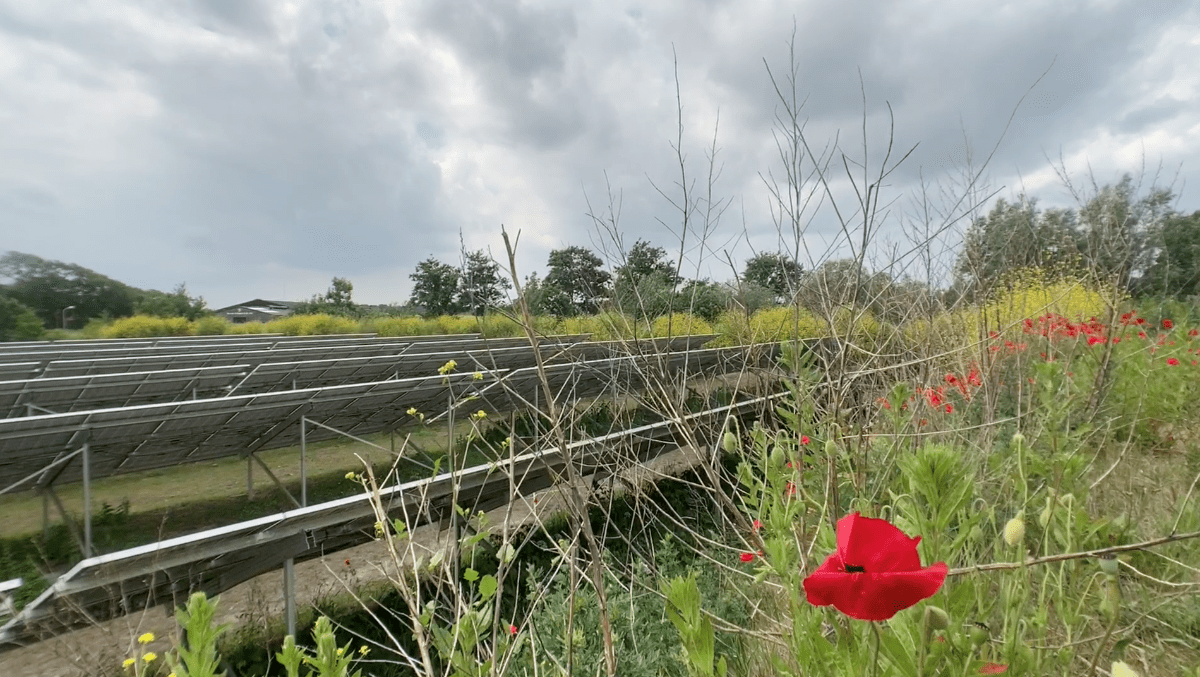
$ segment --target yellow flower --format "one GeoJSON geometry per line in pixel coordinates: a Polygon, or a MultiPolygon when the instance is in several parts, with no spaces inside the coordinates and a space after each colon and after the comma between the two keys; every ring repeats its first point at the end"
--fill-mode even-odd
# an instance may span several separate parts
{"type": "Polygon", "coordinates": [[[345,478],[345,479],[350,480],[354,480],[356,477],[355,473],[353,471],[346,473],[345,478]]]}
{"type": "Polygon", "coordinates": [[[1003,538],[1006,544],[1011,547],[1015,547],[1023,542],[1025,534],[1025,524],[1020,514],[1007,522],[1003,531],[1003,538]]]}
{"type": "Polygon", "coordinates": [[[143,645],[151,643],[155,640],[155,635],[149,632],[141,635],[138,639],[138,643],[143,645]]]}
{"type": "Polygon", "coordinates": [[[136,660],[133,658],[126,658],[122,664],[123,668],[127,668],[131,667],[135,664],[136,660]]]}
{"type": "Polygon", "coordinates": [[[1132,669],[1132,667],[1122,661],[1114,661],[1112,664],[1111,671],[1112,677],[1139,677],[1138,673],[1132,669]]]}
{"type": "Polygon", "coordinates": [[[368,654],[370,650],[368,646],[366,645],[362,645],[359,649],[359,651],[360,655],[364,657],[368,654]]]}
{"type": "Polygon", "coordinates": [[[444,375],[451,371],[456,370],[457,364],[455,360],[451,359],[438,369],[439,374],[444,375]]]}
{"type": "Polygon", "coordinates": [[[143,655],[142,659],[146,663],[150,663],[157,659],[157,654],[153,652],[148,652],[143,655]]]}
{"type": "Polygon", "coordinates": [[[478,420],[481,420],[487,417],[487,413],[481,409],[476,412],[472,417],[478,420]]]}
{"type": "Polygon", "coordinates": [[[336,651],[336,655],[339,657],[343,656],[344,652],[344,648],[343,648],[338,647],[336,651]]]}
{"type": "Polygon", "coordinates": [[[473,379],[476,380],[483,380],[484,376],[482,372],[478,371],[474,373],[473,379]]]}
{"type": "Polygon", "coordinates": [[[418,413],[416,408],[414,407],[410,407],[407,411],[406,413],[411,416],[416,414],[418,413]]]}

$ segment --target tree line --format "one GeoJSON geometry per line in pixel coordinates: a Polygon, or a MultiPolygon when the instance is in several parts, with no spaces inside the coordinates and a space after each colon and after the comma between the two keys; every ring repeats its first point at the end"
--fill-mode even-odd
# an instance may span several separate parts
{"type": "MultiPolygon", "coordinates": [[[[1021,193],[1014,201],[1001,199],[967,226],[948,288],[936,289],[926,281],[891,276],[887,270],[871,270],[856,260],[830,260],[807,272],[793,257],[781,252],[757,252],[731,281],[719,283],[706,279],[685,279],[666,250],[639,238],[610,270],[595,252],[576,245],[550,251],[544,277],[534,273],[525,277],[522,288],[533,314],[563,317],[594,314],[607,308],[645,319],[683,310],[711,320],[732,307],[749,311],[772,305],[797,303],[827,318],[838,307],[854,304],[895,323],[912,314],[986,298],[1012,281],[1012,271],[1037,267],[1051,278],[1073,276],[1123,289],[1135,296],[1184,299],[1200,297],[1200,212],[1179,214],[1170,207],[1174,194],[1158,188],[1140,197],[1131,176],[1099,189],[1079,209],[1039,208],[1036,199],[1021,193]]],[[[192,296],[182,282],[170,292],[138,289],[81,266],[9,251],[0,262],[0,340],[32,340],[52,328],[78,329],[90,320],[142,314],[193,319],[210,312],[203,298],[192,296]]],[[[503,268],[483,250],[465,252],[458,266],[430,258],[420,262],[409,276],[413,284],[407,308],[389,307],[390,313],[477,314],[509,305],[512,285],[503,268]]],[[[361,316],[384,311],[355,304],[351,280],[335,276],[328,291],[298,305],[295,312],[361,316]]]]}

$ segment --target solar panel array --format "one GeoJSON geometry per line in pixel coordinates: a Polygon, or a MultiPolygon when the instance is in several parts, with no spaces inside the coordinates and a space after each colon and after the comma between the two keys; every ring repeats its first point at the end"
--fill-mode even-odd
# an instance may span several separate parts
{"type": "MultiPolygon", "coordinates": [[[[528,407],[543,397],[536,367],[473,372],[194,400],[0,420],[0,489],[20,483],[77,481],[82,478],[82,460],[77,452],[87,442],[90,458],[90,477],[96,478],[244,454],[258,450],[293,446],[299,442],[299,420],[301,416],[355,436],[385,431],[412,420],[406,412],[411,408],[429,414],[442,412],[451,401],[495,414],[528,407]]],[[[747,352],[739,347],[549,364],[544,371],[556,398],[573,399],[599,395],[614,387],[635,391],[645,386],[647,377],[734,371],[747,365],[747,352]]],[[[335,432],[316,428],[307,437],[313,441],[337,436],[335,432]]]]}
{"type": "MultiPolygon", "coordinates": [[[[516,339],[469,339],[456,342],[443,341],[413,344],[384,343],[371,346],[212,353],[184,356],[157,356],[150,358],[114,358],[128,366],[152,366],[151,360],[176,366],[170,369],[123,371],[112,369],[108,359],[92,362],[62,361],[50,366],[55,376],[0,381],[0,418],[129,406],[141,404],[267,392],[429,375],[450,358],[469,365],[491,365],[490,355],[513,355],[520,367],[534,360],[529,345],[515,346],[516,339]],[[305,361],[289,361],[296,356],[309,356],[305,361]],[[348,349],[354,357],[327,357],[344,354],[348,349]]],[[[546,348],[549,352],[584,337],[562,336],[546,348]]]]}
{"type": "MultiPolygon", "coordinates": [[[[288,559],[304,560],[373,540],[375,515],[366,495],[358,495],[81,561],[5,625],[0,626],[0,646],[26,642],[162,603],[181,604],[192,592],[203,591],[212,596],[264,572],[278,568],[288,559]]],[[[718,425],[729,416],[741,416],[770,406],[778,395],[736,404],[570,444],[565,453],[556,449],[533,452],[381,490],[381,501],[392,517],[408,516],[410,529],[424,523],[444,520],[450,515],[452,488],[457,487],[460,504],[474,511],[496,509],[515,498],[553,485],[561,475],[569,459],[583,475],[611,470],[611,463],[651,458],[687,442],[678,433],[685,425],[706,447],[714,442],[718,425]]]]}

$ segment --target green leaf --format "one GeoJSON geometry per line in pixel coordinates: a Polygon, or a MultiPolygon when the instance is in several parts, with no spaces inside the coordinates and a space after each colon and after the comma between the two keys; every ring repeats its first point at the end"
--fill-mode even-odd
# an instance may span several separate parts
{"type": "Polygon", "coordinates": [[[490,600],[495,594],[498,588],[498,582],[496,578],[490,574],[485,576],[480,580],[479,587],[479,591],[484,601],[490,600]]]}
{"type": "Polygon", "coordinates": [[[479,573],[475,570],[469,567],[464,570],[463,577],[467,582],[474,582],[479,579],[479,573]]]}

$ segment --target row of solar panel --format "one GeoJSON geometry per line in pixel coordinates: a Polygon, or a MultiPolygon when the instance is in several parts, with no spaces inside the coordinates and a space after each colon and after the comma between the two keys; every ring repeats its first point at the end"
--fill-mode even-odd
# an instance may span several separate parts
{"type": "Polygon", "coordinates": [[[478,334],[438,335],[388,338],[331,336],[309,337],[301,341],[294,337],[255,339],[244,341],[217,341],[184,342],[156,345],[109,346],[80,345],[62,346],[56,343],[41,347],[31,347],[25,350],[6,350],[0,353],[0,364],[38,363],[42,364],[65,360],[93,360],[107,358],[131,358],[258,350],[279,350],[286,349],[299,350],[341,346],[364,346],[380,343],[414,343],[466,341],[480,339],[478,334]]]}
{"type": "MultiPolygon", "coordinates": [[[[173,357],[166,360],[141,358],[87,362],[71,361],[53,363],[53,376],[0,381],[0,417],[8,418],[42,414],[222,396],[429,375],[448,360],[493,368],[520,355],[533,355],[525,339],[474,339],[450,342],[373,344],[370,349],[224,352],[173,357]],[[155,369],[161,362],[178,365],[172,368],[155,369]],[[110,371],[116,367],[133,369],[129,371],[110,371]]],[[[547,338],[548,349],[583,341],[583,334],[547,338]]]]}
{"type": "Polygon", "coordinates": [[[261,334],[240,334],[185,336],[173,336],[133,338],[79,339],[0,342],[0,353],[8,351],[21,351],[63,347],[91,348],[102,347],[128,347],[166,345],[176,345],[194,343],[232,343],[252,341],[272,340],[301,342],[334,338],[370,338],[378,336],[373,333],[293,336],[276,333],[265,333],[261,334]]]}
{"type": "MultiPolygon", "coordinates": [[[[182,604],[191,592],[202,591],[213,596],[261,573],[279,568],[288,559],[305,560],[373,540],[376,517],[367,495],[350,497],[81,561],[0,629],[0,646],[31,642],[78,627],[164,603],[182,604]]],[[[614,462],[627,464],[635,458],[644,460],[695,441],[709,449],[723,421],[769,408],[779,395],[740,403],[571,444],[564,454],[556,449],[526,453],[516,457],[383,489],[379,497],[390,516],[408,519],[410,529],[449,517],[452,488],[458,491],[459,503],[473,511],[486,511],[552,485],[562,473],[568,458],[584,476],[611,468],[614,462]]]]}
{"type": "MultiPolygon", "coordinates": [[[[537,366],[481,372],[431,376],[95,410],[0,420],[0,489],[82,479],[82,446],[87,443],[91,479],[242,454],[262,449],[293,446],[299,442],[299,420],[302,416],[350,434],[361,435],[390,430],[412,420],[406,413],[411,408],[430,415],[442,412],[452,404],[497,413],[526,408],[544,399],[537,366]]],[[[753,357],[743,348],[658,353],[550,364],[544,368],[553,395],[565,401],[596,396],[612,388],[624,393],[644,388],[650,380],[665,382],[706,372],[729,373],[771,356],[770,350],[753,357]]],[[[308,438],[315,440],[336,435],[319,427],[308,438]]]]}

